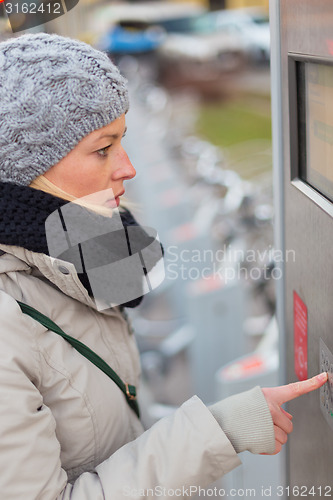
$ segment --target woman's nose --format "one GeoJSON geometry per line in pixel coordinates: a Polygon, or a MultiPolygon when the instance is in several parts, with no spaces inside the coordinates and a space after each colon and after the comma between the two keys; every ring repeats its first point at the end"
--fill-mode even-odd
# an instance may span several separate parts
{"type": "Polygon", "coordinates": [[[125,179],[129,180],[130,179],[134,178],[136,174],[136,171],[129,158],[125,150],[122,147],[122,151],[119,155],[117,168],[115,170],[112,176],[114,180],[125,179]]]}

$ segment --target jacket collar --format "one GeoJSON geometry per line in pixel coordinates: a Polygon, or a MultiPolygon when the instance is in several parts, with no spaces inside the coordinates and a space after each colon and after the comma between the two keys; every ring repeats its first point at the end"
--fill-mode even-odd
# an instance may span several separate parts
{"type": "Polygon", "coordinates": [[[16,246],[0,244],[0,273],[17,272],[23,271],[32,274],[40,274],[52,283],[65,294],[74,299],[100,312],[108,315],[112,315],[116,313],[117,307],[108,309],[101,304],[96,304],[94,300],[90,296],[78,277],[75,266],[71,263],[51,257],[45,254],[35,252],[16,246]]]}

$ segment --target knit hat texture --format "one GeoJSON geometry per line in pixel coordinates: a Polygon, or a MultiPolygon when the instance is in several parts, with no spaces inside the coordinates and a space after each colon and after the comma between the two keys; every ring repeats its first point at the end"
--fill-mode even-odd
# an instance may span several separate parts
{"type": "Polygon", "coordinates": [[[28,186],[33,179],[44,173],[63,158],[88,134],[107,125],[128,111],[129,105],[126,81],[106,54],[80,41],[52,34],[39,33],[23,35],[0,43],[0,181],[28,186]]]}

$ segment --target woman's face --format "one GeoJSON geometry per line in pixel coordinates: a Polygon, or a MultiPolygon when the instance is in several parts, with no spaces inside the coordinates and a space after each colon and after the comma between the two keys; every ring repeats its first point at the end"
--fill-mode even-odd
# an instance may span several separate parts
{"type": "Polygon", "coordinates": [[[127,155],[121,143],[123,137],[126,131],[125,116],[123,113],[119,118],[107,125],[89,134],[76,145],[76,147],[59,162],[48,170],[44,175],[48,180],[67,193],[79,198],[104,190],[112,189],[115,201],[109,200],[110,206],[113,204],[119,206],[119,198],[124,192],[124,180],[131,179],[137,174],[127,155]]]}

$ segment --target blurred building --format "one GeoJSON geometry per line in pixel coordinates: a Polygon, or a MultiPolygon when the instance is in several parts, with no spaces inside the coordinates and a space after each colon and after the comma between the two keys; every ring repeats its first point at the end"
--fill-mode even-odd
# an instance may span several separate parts
{"type": "MultiPolygon", "coordinates": [[[[233,9],[251,7],[260,7],[266,9],[268,12],[269,6],[269,0],[187,0],[190,3],[196,3],[202,5],[202,6],[212,10],[227,9],[233,9]]],[[[180,0],[172,0],[174,3],[180,0]]],[[[182,2],[187,1],[185,0],[181,0],[182,2]]]]}
{"type": "Polygon", "coordinates": [[[249,7],[260,7],[265,8],[268,12],[269,4],[269,0],[224,0],[225,5],[224,7],[228,9],[240,8],[249,7]]]}

